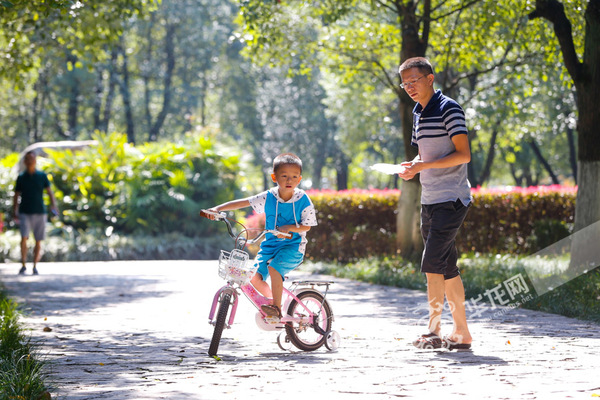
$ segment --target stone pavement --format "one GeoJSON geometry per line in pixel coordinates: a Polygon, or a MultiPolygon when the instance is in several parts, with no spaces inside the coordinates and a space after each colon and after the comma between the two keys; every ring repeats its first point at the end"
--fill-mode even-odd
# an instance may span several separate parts
{"type": "MultiPolygon", "coordinates": [[[[338,352],[329,352],[324,348],[312,353],[281,351],[276,344],[277,333],[261,331],[255,325],[253,307],[242,297],[233,329],[225,330],[219,351],[222,361],[206,356],[213,328],[206,322],[213,294],[223,283],[217,275],[215,261],[141,261],[134,262],[40,264],[40,276],[17,277],[18,264],[0,265],[0,278],[9,292],[26,310],[25,324],[31,329],[32,338],[41,344],[41,352],[50,362],[50,382],[54,387],[53,398],[76,400],[107,399],[246,399],[260,396],[265,398],[366,399],[422,398],[535,399],[591,399],[600,396],[600,325],[524,309],[504,310],[491,319],[492,309],[487,310],[487,317],[469,318],[474,339],[473,352],[421,351],[414,348],[409,343],[424,331],[425,293],[362,283],[336,278],[328,297],[335,313],[334,327],[343,337],[338,352]]],[[[307,272],[299,272],[289,278],[307,278],[307,272]]],[[[445,332],[452,327],[445,322],[445,332]]],[[[311,276],[316,279],[328,279],[322,276],[311,276]]]]}

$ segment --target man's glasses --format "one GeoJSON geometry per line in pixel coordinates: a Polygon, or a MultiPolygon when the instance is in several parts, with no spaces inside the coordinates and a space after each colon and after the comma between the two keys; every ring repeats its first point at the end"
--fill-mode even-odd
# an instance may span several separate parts
{"type": "Polygon", "coordinates": [[[408,82],[404,82],[399,85],[400,87],[400,88],[404,89],[413,87],[416,83],[418,81],[423,78],[427,76],[428,75],[424,75],[414,80],[408,82]]]}

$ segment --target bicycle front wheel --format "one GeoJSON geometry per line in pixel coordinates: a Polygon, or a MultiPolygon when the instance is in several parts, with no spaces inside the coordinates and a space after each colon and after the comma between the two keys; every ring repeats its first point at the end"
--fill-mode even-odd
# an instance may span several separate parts
{"type": "Polygon", "coordinates": [[[287,311],[288,315],[296,318],[308,316],[307,308],[314,316],[314,324],[290,322],[285,325],[286,333],[293,344],[298,348],[305,351],[313,351],[319,348],[325,343],[326,337],[315,330],[314,326],[320,326],[322,332],[327,332],[331,330],[333,315],[328,303],[320,293],[311,291],[301,292],[298,296],[299,303],[296,299],[292,300],[287,311]],[[305,305],[303,307],[300,303],[305,305]]]}
{"type": "Polygon", "coordinates": [[[222,334],[224,329],[228,312],[231,299],[231,293],[225,293],[222,297],[220,303],[215,324],[215,326],[212,338],[208,352],[209,356],[216,356],[222,334]]]}

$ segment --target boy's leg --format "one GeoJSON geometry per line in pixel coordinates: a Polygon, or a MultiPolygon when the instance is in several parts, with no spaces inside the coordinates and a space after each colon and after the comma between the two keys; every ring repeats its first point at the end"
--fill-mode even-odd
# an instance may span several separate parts
{"type": "Polygon", "coordinates": [[[269,266],[269,272],[271,279],[272,288],[273,304],[281,310],[281,304],[283,288],[283,279],[280,273],[272,267],[269,266]]]}
{"type": "Polygon", "coordinates": [[[267,282],[264,281],[262,276],[261,274],[257,272],[253,277],[251,280],[252,285],[254,286],[256,290],[264,296],[269,298],[273,298],[273,294],[267,282]]]}

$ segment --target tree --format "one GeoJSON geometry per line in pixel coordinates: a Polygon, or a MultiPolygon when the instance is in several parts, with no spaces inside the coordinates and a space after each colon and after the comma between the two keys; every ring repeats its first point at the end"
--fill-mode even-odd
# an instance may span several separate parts
{"type": "MultiPolygon", "coordinates": [[[[410,145],[413,102],[399,86],[397,70],[399,64],[410,57],[430,55],[435,64],[442,88],[452,90],[469,77],[492,71],[500,65],[522,64],[528,50],[515,52],[517,38],[527,37],[522,31],[522,23],[514,24],[519,12],[512,3],[480,0],[424,1],[397,1],[387,0],[365,1],[355,0],[311,2],[309,7],[304,2],[247,0],[242,3],[243,28],[249,38],[247,52],[255,62],[270,65],[276,64],[289,66],[291,73],[305,73],[311,70],[310,65],[318,65],[342,77],[345,82],[360,81],[366,86],[385,87],[395,94],[398,102],[405,156],[410,159],[416,155],[416,149],[410,145]],[[307,27],[321,32],[316,41],[306,34],[307,27]]],[[[404,255],[409,257],[420,253],[421,243],[418,213],[420,186],[416,179],[402,184],[397,224],[398,245],[404,255]]]]}
{"type": "Polygon", "coordinates": [[[575,231],[588,227],[597,226],[592,234],[581,236],[581,240],[573,241],[571,268],[587,268],[589,262],[597,263],[599,259],[589,258],[591,250],[596,248],[600,234],[600,224],[595,224],[600,218],[600,149],[597,145],[600,141],[600,116],[597,105],[597,95],[600,91],[600,20],[600,0],[588,0],[585,12],[585,31],[582,60],[578,54],[576,42],[574,38],[572,24],[565,11],[565,5],[557,0],[536,0],[534,10],[529,13],[529,20],[541,18],[551,22],[559,43],[564,65],[572,79],[576,90],[576,102],[579,115],[577,124],[578,136],[578,190],[575,217],[575,231]]]}

